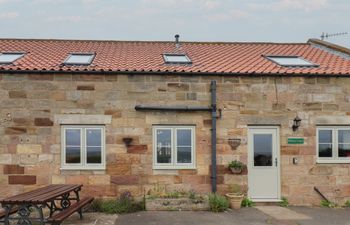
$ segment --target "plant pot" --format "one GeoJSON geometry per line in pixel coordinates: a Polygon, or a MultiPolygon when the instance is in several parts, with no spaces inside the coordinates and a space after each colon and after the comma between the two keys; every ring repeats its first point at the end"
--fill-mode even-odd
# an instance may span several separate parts
{"type": "Polygon", "coordinates": [[[242,172],[242,168],[235,168],[231,167],[230,169],[233,174],[240,174],[242,172]]]}
{"type": "Polygon", "coordinates": [[[233,209],[239,209],[241,208],[241,204],[244,197],[244,194],[231,193],[227,193],[226,196],[229,199],[230,203],[230,207],[233,209]]]}

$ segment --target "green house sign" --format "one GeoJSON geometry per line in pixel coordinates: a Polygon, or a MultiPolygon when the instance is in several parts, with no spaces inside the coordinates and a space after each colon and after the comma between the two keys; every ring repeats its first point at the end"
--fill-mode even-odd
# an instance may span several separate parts
{"type": "Polygon", "coordinates": [[[294,137],[290,137],[289,139],[288,137],[288,144],[304,144],[304,138],[302,138],[296,137],[298,138],[294,137]]]}

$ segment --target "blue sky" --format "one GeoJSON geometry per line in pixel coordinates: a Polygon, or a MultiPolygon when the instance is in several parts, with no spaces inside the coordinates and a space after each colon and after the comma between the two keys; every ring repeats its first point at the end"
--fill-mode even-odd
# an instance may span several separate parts
{"type": "Polygon", "coordinates": [[[126,1],[118,0],[0,0],[0,38],[49,38],[82,39],[138,40],[173,40],[174,34],[179,33],[182,40],[195,41],[260,41],[283,42],[305,42],[310,38],[318,38],[322,32],[334,33],[341,32],[349,32],[348,35],[331,38],[328,41],[350,47],[350,0],[344,0],[130,0],[126,1]]]}

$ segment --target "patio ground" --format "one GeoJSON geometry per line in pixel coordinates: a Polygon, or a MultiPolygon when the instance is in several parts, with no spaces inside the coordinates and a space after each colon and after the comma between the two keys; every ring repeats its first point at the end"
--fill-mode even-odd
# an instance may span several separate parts
{"type": "Polygon", "coordinates": [[[240,210],[231,210],[221,213],[204,212],[182,211],[147,211],[122,215],[110,215],[98,213],[84,213],[84,220],[79,220],[78,216],[74,215],[64,222],[64,225],[198,225],[283,225],[350,225],[350,209],[335,209],[321,208],[299,207],[292,207],[284,208],[276,206],[260,206],[252,208],[244,208],[240,210]]]}
{"type": "Polygon", "coordinates": [[[292,207],[284,208],[276,206],[260,206],[255,208],[244,208],[240,210],[234,210],[222,213],[202,212],[178,212],[180,211],[172,212],[144,212],[122,215],[118,217],[116,225],[198,225],[278,225],[350,225],[350,209],[336,209],[320,208],[298,207],[292,207]]]}

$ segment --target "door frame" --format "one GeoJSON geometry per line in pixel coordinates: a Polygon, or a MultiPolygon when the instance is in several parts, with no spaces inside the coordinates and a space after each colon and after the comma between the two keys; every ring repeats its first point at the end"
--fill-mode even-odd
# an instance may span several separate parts
{"type": "Polygon", "coordinates": [[[250,140],[251,130],[258,129],[275,129],[276,131],[276,147],[277,169],[277,186],[278,184],[277,191],[277,199],[253,199],[254,202],[280,202],[281,200],[281,167],[280,146],[280,126],[278,125],[266,125],[268,126],[262,125],[264,126],[250,125],[252,126],[248,126],[247,133],[247,154],[248,160],[247,158],[248,180],[248,197],[250,198],[251,195],[249,189],[250,191],[249,184],[249,169],[250,169],[252,165],[249,165],[254,161],[250,159],[252,152],[253,154],[252,149],[253,150],[251,141],[250,140]]]}

